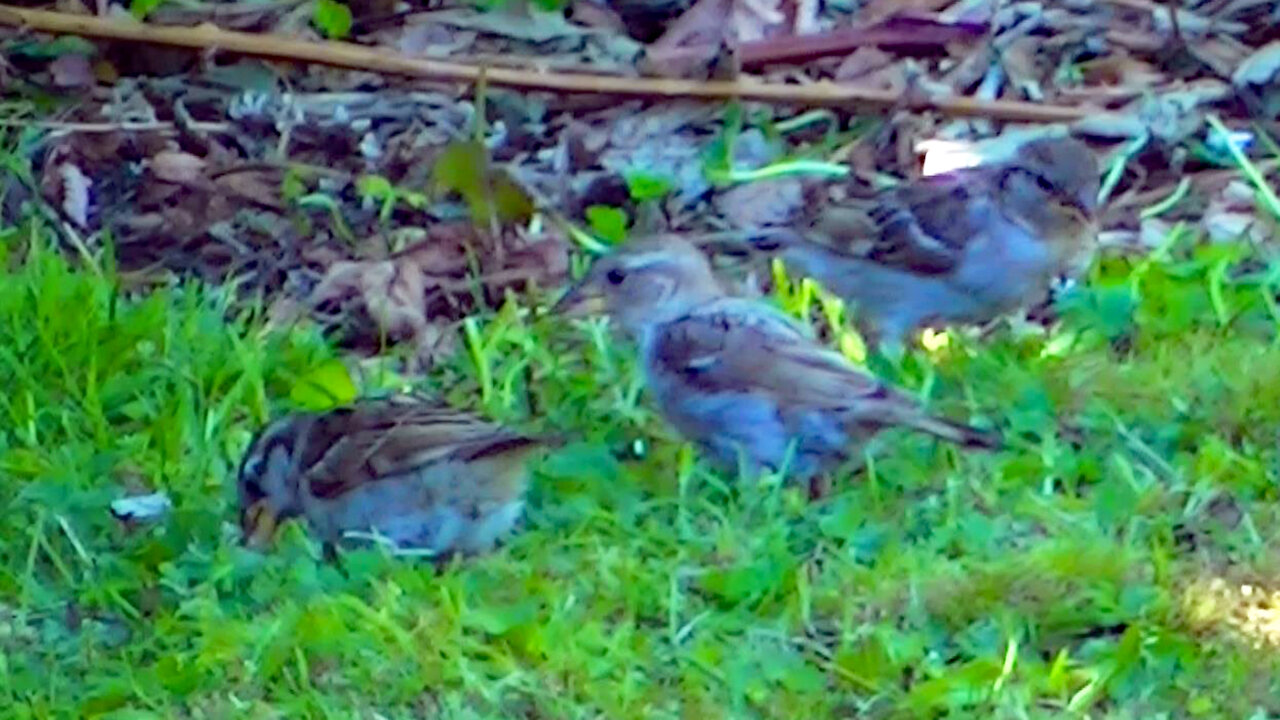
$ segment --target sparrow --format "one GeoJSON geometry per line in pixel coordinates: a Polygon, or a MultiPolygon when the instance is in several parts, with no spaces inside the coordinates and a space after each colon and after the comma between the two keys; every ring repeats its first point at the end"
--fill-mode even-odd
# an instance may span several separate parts
{"type": "Polygon", "coordinates": [[[1096,157],[1084,143],[1069,137],[1039,138],[1021,145],[1014,160],[967,168],[910,182],[881,194],[865,208],[854,202],[820,208],[806,227],[767,234],[753,241],[758,249],[779,254],[788,268],[813,278],[854,307],[862,330],[878,343],[899,346],[909,334],[931,324],[984,323],[1042,300],[1060,275],[1079,275],[1091,260],[1098,232],[1096,215],[1100,170],[1096,157]]]}
{"type": "Polygon", "coordinates": [[[478,417],[419,397],[405,395],[363,400],[321,413],[292,413],[270,423],[252,441],[240,465],[237,481],[241,527],[246,546],[262,547],[285,518],[303,517],[321,540],[327,557],[334,557],[336,544],[345,538],[372,539],[391,545],[394,553],[436,556],[487,551],[512,529],[522,513],[528,478],[526,462],[549,442],[545,439],[524,436],[478,417]]]}
{"type": "Polygon", "coordinates": [[[674,235],[628,243],[595,262],[584,276],[552,309],[567,317],[606,313],[638,344],[647,387],[661,415],[723,468],[744,467],[754,475],[762,470],[783,471],[789,477],[809,481],[811,494],[821,496],[830,488],[823,476],[846,459],[859,458],[862,446],[882,428],[901,426],[966,446],[988,448],[999,445],[999,435],[931,415],[912,397],[883,383],[815,340],[804,327],[763,301],[731,296],[723,290],[706,257],[688,241],[674,235]]]}

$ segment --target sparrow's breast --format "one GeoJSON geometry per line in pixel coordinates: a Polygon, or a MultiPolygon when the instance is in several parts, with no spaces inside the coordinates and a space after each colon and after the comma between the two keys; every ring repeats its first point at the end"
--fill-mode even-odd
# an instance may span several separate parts
{"type": "Polygon", "coordinates": [[[1016,223],[1003,220],[994,220],[988,232],[971,244],[953,276],[953,284],[963,288],[982,304],[994,307],[1004,307],[1024,303],[1046,291],[1051,278],[1058,273],[1060,261],[1052,247],[1016,223]]]}

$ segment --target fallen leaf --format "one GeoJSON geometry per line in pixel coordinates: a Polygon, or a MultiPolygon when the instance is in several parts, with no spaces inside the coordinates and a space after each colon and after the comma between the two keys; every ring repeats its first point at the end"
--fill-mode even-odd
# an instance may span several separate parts
{"type": "Polygon", "coordinates": [[[218,176],[215,182],[216,187],[224,192],[230,197],[248,201],[270,210],[283,211],[286,206],[280,196],[280,183],[278,173],[273,170],[227,172],[218,176]]]}
{"type": "Polygon", "coordinates": [[[88,87],[94,85],[96,80],[90,59],[82,54],[73,53],[60,56],[50,63],[49,68],[55,86],[66,88],[88,87]]]}
{"type": "Polygon", "coordinates": [[[356,398],[358,391],[345,365],[339,359],[331,359],[302,375],[290,390],[290,400],[307,411],[323,411],[331,408],[348,404],[356,398]]]}
{"type": "Polygon", "coordinates": [[[61,179],[63,192],[62,207],[65,213],[80,227],[84,228],[88,226],[90,199],[90,188],[93,183],[81,170],[77,165],[68,162],[61,164],[58,168],[58,172],[61,179]]]}
{"type": "Polygon", "coordinates": [[[734,227],[751,228],[787,223],[797,216],[804,205],[802,182],[794,178],[776,178],[738,185],[718,194],[714,201],[715,207],[734,227]]]}
{"type": "Polygon", "coordinates": [[[728,19],[729,37],[735,44],[762,39],[785,22],[787,16],[780,10],[781,0],[732,0],[728,19]]]}
{"type": "MultiPolygon", "coordinates": [[[[894,58],[888,53],[875,47],[864,46],[856,49],[843,60],[837,68],[834,74],[834,79],[838,81],[846,81],[858,79],[891,66],[894,58]]],[[[880,83],[864,83],[868,85],[874,86],[880,83]]]]}
{"type": "Polygon", "coordinates": [[[148,162],[148,166],[157,179],[167,182],[181,184],[190,184],[203,178],[206,163],[203,159],[189,153],[178,151],[163,151],[153,156],[148,162]]]}
{"type": "Polygon", "coordinates": [[[573,0],[570,5],[568,15],[571,21],[596,29],[622,34],[626,33],[626,25],[619,14],[604,4],[590,0],[573,0]]]}
{"type": "Polygon", "coordinates": [[[725,19],[730,12],[732,0],[698,0],[668,25],[666,30],[660,37],[645,48],[644,63],[647,69],[664,76],[681,77],[690,76],[698,70],[706,71],[706,65],[715,58],[726,37],[725,19]]]}
{"type": "Polygon", "coordinates": [[[1232,81],[1238,87],[1246,85],[1269,85],[1280,71],[1280,40],[1275,40],[1260,48],[1243,61],[1232,75],[1232,81]]]}
{"type": "Polygon", "coordinates": [[[1155,86],[1164,76],[1154,65],[1133,57],[1122,48],[1118,48],[1111,56],[1095,59],[1081,64],[1080,71],[1087,84],[1137,88],[1149,88],[1155,86]]]}
{"type": "Polygon", "coordinates": [[[579,37],[588,31],[566,20],[562,12],[550,12],[541,10],[526,2],[503,3],[502,9],[491,12],[477,12],[465,9],[435,11],[430,14],[430,21],[450,26],[537,43],[544,43],[565,38],[579,37]]]}
{"type": "Polygon", "coordinates": [[[1238,240],[1243,237],[1255,242],[1261,242],[1269,238],[1276,231],[1275,222],[1271,220],[1269,215],[1260,211],[1256,204],[1254,187],[1242,179],[1233,179],[1211,198],[1203,213],[1203,226],[1210,239],[1215,242],[1229,242],[1238,240]]]}
{"type": "Polygon", "coordinates": [[[456,193],[468,204],[473,222],[482,226],[494,220],[502,224],[527,221],[534,209],[532,201],[519,185],[501,169],[492,167],[487,149],[479,141],[456,141],[447,146],[437,159],[432,169],[432,184],[435,192],[442,194],[456,193]]]}
{"type": "Polygon", "coordinates": [[[1225,99],[1231,95],[1231,85],[1217,80],[1208,79],[1194,81],[1176,89],[1171,89],[1139,99],[1125,108],[1125,111],[1133,114],[1140,119],[1153,135],[1171,144],[1179,143],[1199,131],[1205,123],[1203,106],[1225,99]]]}

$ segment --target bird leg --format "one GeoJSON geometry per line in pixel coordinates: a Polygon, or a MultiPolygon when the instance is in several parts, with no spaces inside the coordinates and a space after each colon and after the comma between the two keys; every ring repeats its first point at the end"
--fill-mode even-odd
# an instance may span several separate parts
{"type": "Polygon", "coordinates": [[[322,559],[323,562],[333,564],[341,569],[340,558],[338,553],[336,544],[333,542],[326,541],[321,543],[322,559]]]}
{"type": "Polygon", "coordinates": [[[819,473],[809,479],[809,497],[810,501],[819,501],[831,495],[833,488],[833,480],[831,475],[826,473],[819,473]]]}

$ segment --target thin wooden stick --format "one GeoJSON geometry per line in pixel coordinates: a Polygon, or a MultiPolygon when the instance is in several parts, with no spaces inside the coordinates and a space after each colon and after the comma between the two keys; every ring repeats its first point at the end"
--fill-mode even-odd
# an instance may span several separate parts
{"type": "MultiPolygon", "coordinates": [[[[864,113],[884,113],[902,106],[898,92],[824,82],[805,85],[789,85],[761,82],[745,78],[732,81],[708,81],[610,76],[579,73],[545,73],[513,68],[487,67],[412,57],[390,51],[343,42],[312,42],[271,35],[223,30],[207,23],[194,27],[161,26],[0,5],[0,24],[34,31],[189,48],[199,50],[213,49],[269,59],[311,63],[441,81],[474,84],[482,79],[491,85],[517,89],[658,99],[741,100],[805,106],[833,107],[864,113]]],[[[931,109],[948,115],[977,116],[1024,122],[1073,122],[1097,111],[1093,109],[1004,100],[985,101],[966,97],[928,98],[910,107],[921,110],[931,109]]]]}

